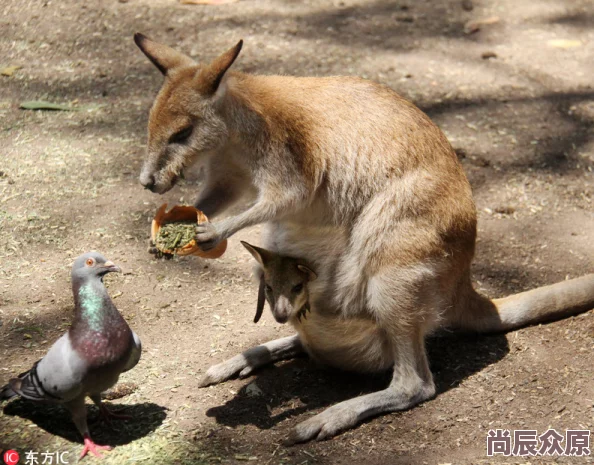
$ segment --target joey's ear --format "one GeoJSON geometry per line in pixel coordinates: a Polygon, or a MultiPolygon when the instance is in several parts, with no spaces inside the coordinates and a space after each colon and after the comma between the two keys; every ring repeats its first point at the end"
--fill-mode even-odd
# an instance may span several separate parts
{"type": "Polygon", "coordinates": [[[266,265],[272,257],[272,252],[252,245],[244,241],[240,241],[241,243],[251,254],[262,267],[266,267],[266,265]]]}
{"type": "Polygon", "coordinates": [[[235,46],[221,55],[212,62],[204,67],[197,77],[198,82],[197,85],[199,91],[204,95],[210,96],[216,93],[226,72],[234,62],[242,49],[243,40],[240,40],[235,46]]]}
{"type": "Polygon", "coordinates": [[[317,274],[312,270],[308,267],[303,265],[296,265],[299,270],[307,275],[309,281],[313,281],[317,278],[317,274]]]}
{"type": "Polygon", "coordinates": [[[170,69],[186,66],[190,66],[196,64],[191,58],[177,51],[170,47],[153,41],[140,33],[136,33],[134,36],[134,40],[136,44],[140,49],[159,70],[165,76],[170,69]]]}
{"type": "Polygon", "coordinates": [[[254,323],[258,322],[262,315],[265,301],[265,282],[263,274],[260,278],[258,297],[256,313],[254,319],[254,323]]]}

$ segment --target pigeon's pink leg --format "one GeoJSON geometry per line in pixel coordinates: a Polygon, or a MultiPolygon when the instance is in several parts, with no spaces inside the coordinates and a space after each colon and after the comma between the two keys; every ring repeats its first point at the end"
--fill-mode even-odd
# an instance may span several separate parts
{"type": "Polygon", "coordinates": [[[84,435],[84,447],[80,455],[79,460],[86,456],[87,453],[89,452],[93,455],[98,458],[103,458],[99,451],[102,450],[110,450],[113,448],[109,446],[104,446],[95,444],[86,432],[84,435]]]}

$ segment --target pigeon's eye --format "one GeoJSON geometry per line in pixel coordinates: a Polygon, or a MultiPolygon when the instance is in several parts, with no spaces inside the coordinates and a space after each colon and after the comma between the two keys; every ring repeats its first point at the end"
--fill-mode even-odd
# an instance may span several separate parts
{"type": "Polygon", "coordinates": [[[299,283],[292,288],[292,292],[294,293],[298,293],[302,291],[303,289],[303,283],[299,283]]]}
{"type": "Polygon", "coordinates": [[[185,143],[192,133],[193,129],[193,127],[192,126],[188,126],[173,134],[169,139],[169,143],[172,144],[174,143],[181,144],[185,143]]]}
{"type": "Polygon", "coordinates": [[[86,265],[89,266],[93,266],[95,264],[95,260],[92,258],[88,258],[86,261],[86,265]]]}

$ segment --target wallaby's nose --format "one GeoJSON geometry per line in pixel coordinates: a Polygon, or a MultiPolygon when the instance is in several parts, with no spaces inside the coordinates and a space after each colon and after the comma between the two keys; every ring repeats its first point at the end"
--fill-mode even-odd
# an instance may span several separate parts
{"type": "Polygon", "coordinates": [[[147,175],[141,174],[140,179],[140,183],[147,189],[152,191],[154,190],[155,182],[154,176],[151,174],[147,175]]]}
{"type": "Polygon", "coordinates": [[[281,295],[274,306],[273,311],[273,315],[276,321],[281,324],[287,322],[291,313],[291,306],[289,300],[285,297],[281,295]]]}

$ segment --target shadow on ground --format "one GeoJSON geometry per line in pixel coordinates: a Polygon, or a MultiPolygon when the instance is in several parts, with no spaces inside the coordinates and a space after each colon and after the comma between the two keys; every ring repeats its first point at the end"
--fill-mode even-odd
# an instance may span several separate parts
{"type": "MultiPolygon", "coordinates": [[[[148,435],[158,428],[163,422],[167,415],[165,407],[152,403],[143,403],[131,405],[118,406],[116,412],[131,416],[131,421],[115,420],[109,425],[99,420],[99,409],[94,406],[88,406],[88,419],[91,435],[94,441],[99,444],[107,444],[113,446],[125,445],[148,435]]],[[[31,421],[41,428],[53,435],[59,436],[71,442],[82,443],[82,439],[77,431],[68,411],[61,406],[36,403],[21,399],[17,399],[7,404],[4,408],[4,414],[10,416],[17,416],[31,421]]]]}
{"type": "MultiPolygon", "coordinates": [[[[318,368],[306,359],[297,359],[281,365],[267,368],[261,371],[254,380],[245,384],[234,398],[223,405],[209,409],[207,415],[216,419],[217,423],[232,427],[240,425],[252,424],[261,429],[269,429],[286,419],[302,415],[301,421],[307,419],[305,413],[324,408],[348,399],[385,388],[390,383],[391,373],[385,373],[373,375],[360,375],[329,369],[318,368]],[[263,392],[254,395],[253,383],[263,392]]],[[[427,343],[430,362],[439,395],[457,386],[466,378],[503,358],[510,351],[505,335],[452,337],[448,335],[429,338],[427,343]]]]}

